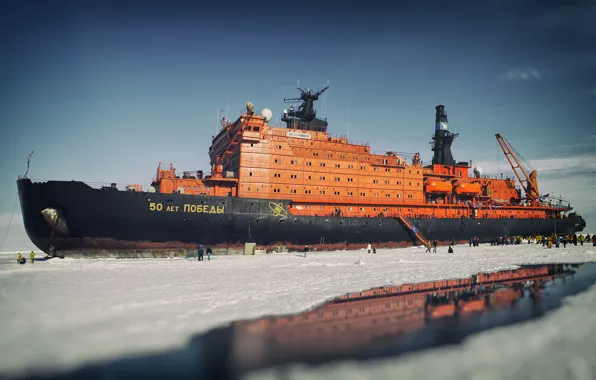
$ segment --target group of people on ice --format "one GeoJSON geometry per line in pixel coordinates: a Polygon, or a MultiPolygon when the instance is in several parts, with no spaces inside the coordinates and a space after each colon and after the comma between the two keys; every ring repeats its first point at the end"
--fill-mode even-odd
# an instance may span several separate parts
{"type": "MultiPolygon", "coordinates": [[[[578,243],[583,247],[584,242],[588,244],[591,242],[593,246],[596,246],[596,234],[590,235],[565,234],[557,235],[553,233],[551,236],[542,235],[522,237],[524,236],[504,236],[493,238],[490,240],[491,245],[508,245],[521,244],[526,242],[529,244],[541,244],[546,247],[551,248],[553,244],[557,247],[562,243],[564,247],[568,244],[578,245],[578,243]]],[[[469,238],[469,246],[479,246],[479,240],[476,236],[469,238]]]]}
{"type": "Polygon", "coordinates": [[[211,247],[207,247],[205,251],[205,249],[203,245],[202,244],[198,246],[198,261],[204,261],[204,255],[206,252],[208,259],[208,261],[210,261],[212,253],[212,251],[211,247]]]}

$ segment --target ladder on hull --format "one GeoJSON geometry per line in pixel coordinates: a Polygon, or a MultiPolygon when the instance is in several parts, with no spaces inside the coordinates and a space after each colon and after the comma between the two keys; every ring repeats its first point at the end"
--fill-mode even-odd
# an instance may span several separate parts
{"type": "Polygon", "coordinates": [[[430,241],[415,227],[409,219],[402,215],[398,215],[398,218],[403,225],[422,243],[427,247],[430,247],[431,245],[430,241]]]}

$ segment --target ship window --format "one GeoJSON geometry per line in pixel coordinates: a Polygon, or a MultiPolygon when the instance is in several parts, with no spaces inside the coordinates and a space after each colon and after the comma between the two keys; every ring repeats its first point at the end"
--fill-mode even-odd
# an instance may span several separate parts
{"type": "Polygon", "coordinates": [[[362,170],[365,170],[365,167],[364,166],[360,166],[361,171],[362,170]]]}
{"type": "Polygon", "coordinates": [[[291,164],[295,164],[298,162],[296,160],[292,160],[291,163],[291,164]]]}
{"type": "Polygon", "coordinates": [[[249,130],[251,130],[251,126],[247,125],[246,125],[244,129],[247,130],[251,131],[249,130]]]}
{"type": "Polygon", "coordinates": [[[377,211],[377,208],[375,207],[374,206],[373,211],[377,211]]]}
{"type": "Polygon", "coordinates": [[[360,193],[360,196],[364,196],[367,194],[363,193],[360,193]]]}
{"type": "Polygon", "coordinates": [[[250,143],[250,146],[253,147],[255,145],[252,143],[250,143]]]}
{"type": "Polygon", "coordinates": [[[336,169],[337,168],[340,168],[340,164],[335,164],[336,169]]]}
{"type": "Polygon", "coordinates": [[[378,162],[380,162],[380,159],[378,158],[375,160],[378,162]]]}
{"type": "Polygon", "coordinates": [[[360,207],[360,211],[365,211],[365,208],[364,207],[360,207]]]}
{"type": "Polygon", "coordinates": [[[372,194],[376,197],[378,197],[378,193],[376,193],[372,194]]]}
{"type": "Polygon", "coordinates": [[[313,156],[318,156],[318,154],[319,153],[315,152],[314,151],[313,156]]]}
{"type": "Polygon", "coordinates": [[[390,184],[390,181],[387,180],[383,182],[386,184],[390,184]]]}
{"type": "Polygon", "coordinates": [[[410,181],[409,183],[410,187],[412,184],[410,181]]]}
{"type": "Polygon", "coordinates": [[[328,157],[331,158],[332,156],[332,154],[328,154],[328,157]]]}
{"type": "Polygon", "coordinates": [[[275,159],[274,162],[276,163],[280,163],[280,160],[279,159],[275,159]]]}
{"type": "Polygon", "coordinates": [[[248,191],[251,191],[251,187],[248,187],[248,191]]]}
{"type": "Polygon", "coordinates": [[[391,210],[389,208],[385,208],[384,211],[388,211],[387,212],[391,210]]]}
{"type": "Polygon", "coordinates": [[[415,184],[418,186],[420,186],[420,183],[418,182],[415,184]]]}
{"type": "Polygon", "coordinates": [[[408,198],[412,198],[412,195],[410,194],[409,193],[408,198]]]}
{"type": "Polygon", "coordinates": [[[401,181],[397,181],[396,183],[397,185],[401,185],[401,181]]]}
{"type": "Polygon", "coordinates": [[[344,157],[344,155],[340,155],[340,158],[343,159],[344,157]]]}
{"type": "Polygon", "coordinates": [[[419,174],[420,174],[418,170],[416,173],[419,174]]]}
{"type": "Polygon", "coordinates": [[[335,177],[334,179],[335,181],[339,181],[342,179],[339,177],[335,177]]]}
{"type": "Polygon", "coordinates": [[[309,175],[308,178],[310,180],[313,178],[309,175]]]}
{"type": "Polygon", "coordinates": [[[353,165],[348,165],[349,170],[350,169],[353,169],[353,165]]]}
{"type": "Polygon", "coordinates": [[[296,189],[292,189],[291,188],[290,193],[294,193],[294,194],[298,191],[296,189]]]}
{"type": "Polygon", "coordinates": [[[306,166],[312,166],[312,162],[306,162],[306,164],[305,162],[306,166]]]}
{"type": "Polygon", "coordinates": [[[353,194],[353,192],[348,192],[347,194],[348,196],[352,196],[353,194]]]}
{"type": "Polygon", "coordinates": [[[353,178],[348,178],[347,181],[349,182],[353,182],[353,178]]]}
{"type": "Polygon", "coordinates": [[[321,175],[320,180],[324,180],[327,178],[323,176],[322,177],[321,175]]]}
{"type": "Polygon", "coordinates": [[[399,198],[401,197],[401,194],[397,194],[396,197],[399,198]]]}
{"type": "Polygon", "coordinates": [[[348,207],[348,211],[352,211],[352,207],[348,207]]]}
{"type": "Polygon", "coordinates": [[[277,149],[281,149],[283,147],[280,145],[276,145],[276,147],[277,149]]]}
{"type": "Polygon", "coordinates": [[[378,167],[374,167],[374,171],[378,171],[378,167]]]}
{"type": "Polygon", "coordinates": [[[305,190],[305,194],[311,194],[311,190],[305,190]]]}
{"type": "Polygon", "coordinates": [[[293,179],[297,178],[297,175],[293,174],[292,173],[291,178],[295,178],[293,179]]]}
{"type": "Polygon", "coordinates": [[[388,193],[385,194],[386,197],[390,197],[390,194],[388,193]]]}
{"type": "Polygon", "coordinates": [[[335,191],[334,194],[335,195],[340,195],[340,192],[339,191],[335,191]]]}
{"type": "Polygon", "coordinates": [[[388,168],[385,169],[386,172],[390,172],[390,169],[388,168]]]}
{"type": "Polygon", "coordinates": [[[383,162],[383,164],[387,165],[388,163],[388,159],[384,159],[383,162]]]}
{"type": "Polygon", "coordinates": [[[321,162],[320,165],[321,167],[325,167],[327,165],[323,162],[321,162]]]}
{"type": "Polygon", "coordinates": [[[374,179],[376,180],[373,180],[373,183],[378,184],[378,180],[374,179]]]}
{"type": "Polygon", "coordinates": [[[461,178],[462,174],[461,170],[458,170],[458,174],[461,178]]]}
{"type": "Polygon", "coordinates": [[[255,126],[253,130],[255,131],[259,131],[260,129],[260,127],[255,126]]]}

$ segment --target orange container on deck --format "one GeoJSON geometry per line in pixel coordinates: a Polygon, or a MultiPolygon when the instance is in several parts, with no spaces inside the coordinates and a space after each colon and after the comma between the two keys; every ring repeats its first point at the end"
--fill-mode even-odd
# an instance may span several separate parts
{"type": "Polygon", "coordinates": [[[455,188],[455,192],[458,194],[480,194],[481,192],[481,185],[477,183],[459,183],[455,188]]]}
{"type": "Polygon", "coordinates": [[[439,182],[431,181],[426,184],[426,192],[429,193],[451,193],[453,188],[452,184],[449,182],[439,182]]]}

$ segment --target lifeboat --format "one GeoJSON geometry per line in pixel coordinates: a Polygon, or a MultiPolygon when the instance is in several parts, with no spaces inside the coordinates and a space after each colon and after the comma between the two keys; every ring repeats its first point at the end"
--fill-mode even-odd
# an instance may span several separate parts
{"type": "Polygon", "coordinates": [[[474,195],[480,194],[482,190],[481,188],[481,184],[477,183],[458,183],[455,188],[455,191],[457,194],[474,195]]]}
{"type": "Polygon", "coordinates": [[[426,183],[426,188],[425,188],[427,193],[451,193],[453,188],[452,184],[449,182],[439,182],[431,181],[426,183]]]}

